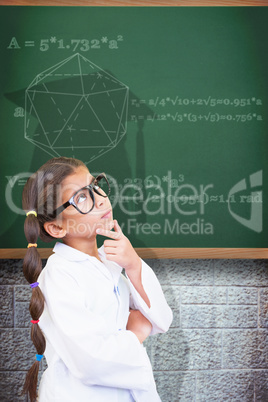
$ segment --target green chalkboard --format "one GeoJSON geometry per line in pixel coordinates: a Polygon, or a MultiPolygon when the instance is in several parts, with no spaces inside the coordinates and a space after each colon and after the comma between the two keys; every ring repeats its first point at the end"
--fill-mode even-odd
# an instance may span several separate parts
{"type": "Polygon", "coordinates": [[[114,215],[136,247],[227,247],[263,248],[268,246],[267,214],[268,134],[267,114],[268,96],[268,7],[262,7],[50,7],[16,7],[0,6],[1,46],[0,78],[1,82],[1,212],[1,248],[24,248],[26,244],[23,231],[24,216],[21,210],[21,192],[29,172],[34,172],[51,157],[59,155],[75,157],[85,161],[91,173],[106,172],[112,184],[111,200],[114,207],[114,215]]]}

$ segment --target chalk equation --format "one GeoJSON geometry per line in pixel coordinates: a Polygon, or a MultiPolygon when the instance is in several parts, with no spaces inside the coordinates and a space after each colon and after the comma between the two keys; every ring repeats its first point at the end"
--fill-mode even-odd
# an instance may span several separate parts
{"type": "Polygon", "coordinates": [[[168,113],[166,114],[159,114],[157,113],[145,115],[141,115],[131,114],[130,121],[138,122],[141,121],[147,121],[152,123],[162,121],[166,121],[177,123],[195,123],[199,122],[218,123],[222,122],[247,123],[258,121],[260,122],[263,121],[263,115],[254,113],[240,114],[228,114],[212,113],[210,112],[206,114],[183,113],[183,115],[177,112],[173,114],[168,113]]]}
{"type": "Polygon", "coordinates": [[[130,102],[131,106],[136,106],[134,107],[139,108],[144,105],[153,106],[155,107],[160,106],[163,108],[173,106],[175,107],[180,106],[196,106],[215,107],[220,105],[227,106],[239,107],[254,106],[262,106],[263,104],[262,100],[258,98],[254,97],[242,98],[217,98],[210,96],[207,98],[182,98],[178,96],[174,97],[162,97],[158,96],[154,98],[144,99],[131,99],[130,102]]]}
{"type": "Polygon", "coordinates": [[[109,38],[106,36],[97,39],[95,38],[90,39],[80,38],[72,38],[68,40],[60,38],[60,39],[55,36],[51,36],[50,38],[45,38],[41,39],[20,41],[16,37],[12,37],[6,49],[15,50],[29,48],[36,48],[42,52],[46,52],[53,48],[60,50],[68,50],[74,52],[86,52],[90,50],[105,48],[113,50],[119,48],[119,43],[123,41],[123,35],[117,35],[116,38],[109,38]]]}
{"type": "Polygon", "coordinates": [[[172,97],[170,96],[163,97],[159,96],[140,99],[134,98],[130,99],[130,103],[131,113],[130,120],[135,122],[142,121],[156,122],[157,121],[167,121],[177,123],[196,123],[201,122],[216,123],[225,122],[241,123],[260,122],[264,120],[263,111],[263,100],[255,96],[227,98],[211,96],[203,97],[205,96],[195,97],[181,97],[177,95],[172,97]]]}

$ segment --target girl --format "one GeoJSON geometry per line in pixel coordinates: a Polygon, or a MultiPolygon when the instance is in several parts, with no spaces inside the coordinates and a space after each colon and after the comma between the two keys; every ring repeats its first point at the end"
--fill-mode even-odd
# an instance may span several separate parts
{"type": "Polygon", "coordinates": [[[39,362],[45,353],[48,366],[41,379],[38,397],[39,402],[131,402],[155,402],[160,401],[156,388],[149,359],[142,344],[149,335],[167,331],[172,320],[172,312],[167,304],[157,278],[147,264],[139,258],[128,239],[123,234],[113,214],[108,196],[109,186],[106,176],[102,174],[94,178],[83,163],[77,159],[60,157],[51,159],[29,178],[23,191],[23,208],[27,215],[24,228],[26,237],[29,244],[23,264],[24,274],[32,289],[30,308],[32,319],[31,336],[37,351],[36,361],[28,372],[25,382],[24,390],[33,402],[37,397],[36,391],[39,362]],[[43,271],[36,243],[39,236],[43,241],[62,240],[56,244],[43,271]],[[96,234],[108,237],[103,246],[97,249],[96,234]],[[121,274],[124,267],[125,275],[121,274]]]}

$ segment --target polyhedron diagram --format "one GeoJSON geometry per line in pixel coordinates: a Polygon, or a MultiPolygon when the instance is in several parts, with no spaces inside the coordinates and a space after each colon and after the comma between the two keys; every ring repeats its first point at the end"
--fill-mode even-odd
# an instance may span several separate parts
{"type": "Polygon", "coordinates": [[[66,156],[80,158],[87,164],[116,147],[127,131],[127,120],[129,88],[114,77],[81,55],[77,53],[37,75],[26,90],[25,97],[25,126],[24,135],[26,139],[52,156],[66,156]]]}

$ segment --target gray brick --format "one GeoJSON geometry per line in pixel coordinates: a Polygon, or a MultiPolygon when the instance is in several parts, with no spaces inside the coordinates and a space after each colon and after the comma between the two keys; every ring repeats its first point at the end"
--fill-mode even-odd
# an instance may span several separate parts
{"type": "Polygon", "coordinates": [[[213,262],[210,260],[169,260],[167,267],[167,271],[170,283],[176,285],[198,285],[202,284],[204,286],[209,285],[213,285],[213,262]]]}
{"type": "Polygon", "coordinates": [[[253,304],[257,304],[258,302],[258,289],[254,288],[233,287],[229,287],[228,290],[228,304],[235,304],[237,305],[244,304],[248,305],[253,304]]]}
{"type": "Polygon", "coordinates": [[[161,287],[163,291],[166,299],[169,305],[172,309],[174,308],[178,308],[180,304],[180,288],[179,286],[165,285],[161,287]]]}
{"type": "Polygon", "coordinates": [[[28,370],[32,364],[35,360],[36,351],[30,338],[30,330],[22,329],[2,329],[0,332],[0,342],[1,346],[0,355],[0,370],[28,370]]]}
{"type": "Polygon", "coordinates": [[[173,320],[170,327],[173,328],[177,328],[181,327],[181,325],[180,310],[178,309],[174,308],[172,309],[173,315],[173,320]]]}
{"type": "MultiPolygon", "coordinates": [[[[25,371],[8,371],[6,372],[0,372],[0,385],[1,383],[0,392],[0,398],[1,402],[28,402],[27,396],[22,393],[23,386],[27,372],[25,371]]],[[[42,373],[40,369],[38,376],[38,387],[39,385],[42,373]]]]}
{"type": "Polygon", "coordinates": [[[181,308],[181,324],[182,328],[257,328],[257,320],[258,306],[225,306],[227,305],[217,306],[183,305],[181,308]]]}
{"type": "Polygon", "coordinates": [[[5,260],[0,260],[0,284],[3,285],[10,285],[27,284],[27,282],[25,278],[24,277],[22,267],[22,260],[14,259],[3,259],[5,260]]]}
{"type": "Polygon", "coordinates": [[[243,369],[252,368],[264,369],[268,368],[268,330],[264,329],[254,330],[240,329],[242,330],[223,330],[223,345],[222,349],[223,357],[223,368],[243,369]]]}
{"type": "Polygon", "coordinates": [[[207,287],[203,286],[181,286],[181,303],[184,304],[226,304],[227,298],[227,288],[223,287],[217,287],[211,286],[207,287]]]}
{"type": "Polygon", "coordinates": [[[254,372],[255,382],[255,400],[261,402],[268,401],[268,370],[259,370],[254,372]]]}
{"type": "Polygon", "coordinates": [[[10,371],[5,372],[0,372],[0,385],[1,383],[0,392],[0,398],[1,402],[20,401],[25,401],[26,397],[22,395],[22,391],[24,380],[25,380],[26,372],[22,371],[10,371]]]}
{"type": "Polygon", "coordinates": [[[162,288],[166,299],[173,312],[173,320],[171,326],[172,327],[180,327],[180,287],[178,286],[164,285],[162,288]]]}
{"type": "Polygon", "coordinates": [[[170,284],[167,272],[167,267],[170,263],[170,260],[166,259],[147,259],[145,260],[144,260],[153,270],[157,277],[161,285],[170,284]]]}
{"type": "Polygon", "coordinates": [[[221,371],[197,372],[197,390],[196,401],[213,402],[227,401],[230,402],[248,402],[254,400],[254,375],[252,371],[233,371],[221,371]]]}
{"type": "Polygon", "coordinates": [[[0,286],[0,327],[13,327],[13,288],[9,286],[0,286]]]}
{"type": "MultiPolygon", "coordinates": [[[[20,285],[29,286],[29,285],[23,274],[23,260],[21,259],[0,259],[0,285],[20,285]]],[[[42,266],[46,265],[46,261],[44,258],[42,261],[42,266]]]]}
{"type": "Polygon", "coordinates": [[[268,288],[264,289],[260,289],[259,291],[260,303],[260,327],[264,328],[265,326],[267,329],[268,325],[268,288]]]}
{"type": "Polygon", "coordinates": [[[215,285],[226,286],[241,286],[260,287],[268,286],[268,262],[265,260],[217,260],[215,263],[215,285]]]}
{"type": "Polygon", "coordinates": [[[31,318],[29,310],[29,303],[22,302],[18,302],[16,303],[15,304],[15,328],[30,328],[32,324],[30,322],[32,318],[31,318]]]}
{"type": "Polygon", "coordinates": [[[153,336],[153,341],[152,345],[153,349],[153,369],[158,371],[167,370],[181,370],[208,369],[212,367],[216,369],[221,367],[221,332],[218,330],[190,330],[170,329],[167,333],[153,336]]]}
{"type": "Polygon", "coordinates": [[[195,397],[195,380],[196,376],[195,373],[189,372],[170,372],[172,373],[164,372],[155,372],[154,375],[157,387],[158,392],[160,396],[162,402],[176,402],[193,401],[195,397]]]}
{"type": "Polygon", "coordinates": [[[15,301],[18,302],[27,302],[29,303],[31,298],[32,292],[32,290],[29,285],[23,286],[14,286],[15,297],[15,301]]]}
{"type": "Polygon", "coordinates": [[[31,326],[31,317],[29,311],[29,306],[32,293],[32,291],[28,284],[25,286],[16,286],[14,287],[15,297],[15,327],[18,328],[30,328],[31,326]]]}

